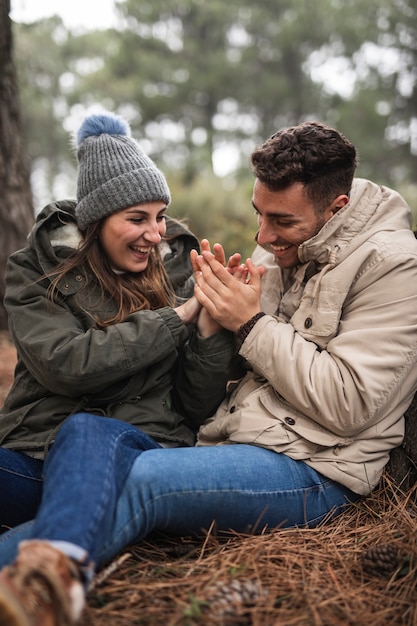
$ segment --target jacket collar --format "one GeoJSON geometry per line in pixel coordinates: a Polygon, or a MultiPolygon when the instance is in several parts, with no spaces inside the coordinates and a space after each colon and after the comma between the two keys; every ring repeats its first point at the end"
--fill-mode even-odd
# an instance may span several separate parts
{"type": "Polygon", "coordinates": [[[315,236],[300,245],[298,253],[301,264],[311,261],[315,262],[320,268],[329,263],[334,265],[357,248],[374,233],[383,230],[397,230],[403,228],[411,228],[411,211],[401,196],[392,190],[364,179],[356,178],[353,183],[350,196],[350,201],[331,218],[315,236]]]}

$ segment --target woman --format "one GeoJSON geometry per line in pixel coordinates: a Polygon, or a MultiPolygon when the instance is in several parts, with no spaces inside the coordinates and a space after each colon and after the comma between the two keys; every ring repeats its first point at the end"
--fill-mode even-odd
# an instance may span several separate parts
{"type": "MultiPolygon", "coordinates": [[[[3,531],[35,516],[41,499],[46,456],[64,422],[71,416],[80,435],[79,446],[68,438],[74,468],[87,456],[89,470],[108,473],[106,498],[111,499],[126,477],[138,450],[165,447],[193,446],[198,425],[212,413],[224,395],[227,366],[234,349],[233,335],[213,322],[191,295],[193,284],[189,251],[199,243],[183,225],[165,215],[171,197],[165,178],[130,135],[129,125],[120,117],[107,113],[86,118],[77,134],[78,158],[77,200],[50,204],[39,214],[26,247],[12,255],[8,263],[5,305],[18,357],[14,383],[0,412],[0,521],[3,531]],[[98,425],[132,425],[119,436],[127,442],[117,458],[82,437],[83,420],[98,425]],[[111,470],[117,462],[117,477],[111,470]]],[[[79,523],[87,527],[89,520],[82,517],[82,499],[90,496],[84,484],[76,483],[67,463],[59,489],[80,491],[79,523]]],[[[106,510],[100,512],[106,524],[106,510]]]]}

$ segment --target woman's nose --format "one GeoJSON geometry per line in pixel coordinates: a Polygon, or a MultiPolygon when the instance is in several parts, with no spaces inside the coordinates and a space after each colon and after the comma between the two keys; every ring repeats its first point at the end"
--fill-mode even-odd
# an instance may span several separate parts
{"type": "Polygon", "coordinates": [[[158,243],[162,240],[162,236],[160,232],[159,224],[160,223],[156,222],[154,224],[150,225],[147,229],[145,233],[145,237],[150,241],[153,243],[158,243]]]}

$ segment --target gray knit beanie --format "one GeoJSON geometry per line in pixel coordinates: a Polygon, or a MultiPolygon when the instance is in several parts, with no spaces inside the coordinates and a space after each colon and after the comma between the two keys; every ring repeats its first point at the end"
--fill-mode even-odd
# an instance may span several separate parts
{"type": "Polygon", "coordinates": [[[77,154],[79,166],[78,170],[76,218],[79,227],[82,231],[89,225],[118,211],[140,203],[156,201],[162,201],[168,205],[170,201],[170,192],[165,177],[132,137],[129,125],[124,119],[112,113],[107,113],[90,115],[83,122],[76,136],[77,154]]]}

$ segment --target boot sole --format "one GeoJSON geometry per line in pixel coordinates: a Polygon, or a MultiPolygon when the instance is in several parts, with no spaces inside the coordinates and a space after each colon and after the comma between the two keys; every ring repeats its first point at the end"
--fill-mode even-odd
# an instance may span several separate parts
{"type": "Polygon", "coordinates": [[[30,626],[27,615],[23,612],[21,607],[11,592],[7,592],[4,588],[0,588],[0,626],[30,626]]]}

